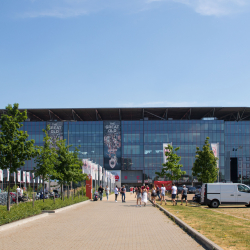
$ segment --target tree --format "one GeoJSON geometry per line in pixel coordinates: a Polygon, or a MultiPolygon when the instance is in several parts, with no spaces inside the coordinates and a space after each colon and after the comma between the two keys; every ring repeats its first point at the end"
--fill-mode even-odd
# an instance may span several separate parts
{"type": "MultiPolygon", "coordinates": [[[[72,172],[72,182],[74,183],[78,183],[88,179],[88,175],[84,173],[83,175],[82,170],[82,162],[79,158],[78,155],[79,149],[77,148],[75,148],[75,150],[72,155],[72,166],[71,164],[72,172]]],[[[75,187],[74,189],[74,196],[75,194],[75,187]]]]}
{"type": "Polygon", "coordinates": [[[68,184],[73,181],[73,182],[77,182],[80,180],[82,180],[88,176],[83,174],[82,173],[82,168],[81,170],[82,165],[81,161],[78,158],[78,149],[76,148],[74,152],[70,152],[69,149],[72,145],[65,146],[65,141],[67,140],[61,140],[56,142],[57,150],[57,162],[54,168],[55,172],[52,178],[57,179],[61,187],[61,195],[62,193],[62,187],[64,184],[68,184]]]}
{"type": "Polygon", "coordinates": [[[195,159],[196,157],[196,159],[193,165],[192,172],[193,176],[196,176],[198,180],[199,181],[203,183],[212,183],[216,181],[218,174],[217,162],[218,158],[214,156],[213,152],[210,148],[209,141],[209,137],[207,137],[205,141],[205,143],[201,151],[198,146],[196,149],[197,149],[195,159]]]}
{"type": "MultiPolygon", "coordinates": [[[[48,132],[50,128],[48,125],[45,130],[44,128],[43,131],[45,133],[45,137],[43,138],[44,144],[43,146],[37,147],[37,151],[38,155],[35,161],[36,162],[36,166],[34,168],[36,177],[41,176],[42,176],[43,182],[43,193],[44,193],[44,186],[44,182],[49,180],[50,176],[52,176],[54,171],[54,164],[55,166],[57,160],[57,156],[56,149],[52,146],[51,139],[48,135],[48,132]]],[[[44,198],[45,194],[44,194],[43,195],[43,201],[44,203],[44,198]]]]}
{"type": "Polygon", "coordinates": [[[182,158],[175,153],[176,152],[181,148],[179,147],[175,148],[175,149],[169,144],[166,148],[165,155],[167,158],[167,162],[162,164],[163,168],[162,168],[161,172],[156,172],[155,174],[161,177],[167,177],[171,180],[178,180],[180,179],[182,175],[186,174],[186,172],[181,170],[181,169],[183,166],[184,165],[178,163],[181,159],[182,158]]]}
{"type": "MultiPolygon", "coordinates": [[[[6,113],[1,115],[0,123],[1,127],[0,138],[0,165],[2,169],[9,169],[10,175],[15,172],[20,168],[25,165],[25,161],[30,159],[36,155],[36,151],[34,146],[35,140],[28,140],[28,135],[26,131],[22,131],[21,128],[23,126],[22,122],[24,122],[27,118],[27,112],[26,110],[22,112],[18,111],[19,104],[15,103],[13,106],[9,105],[6,108],[6,113]]],[[[10,189],[10,180],[8,186],[7,206],[7,210],[10,211],[9,197],[10,189]]]]}

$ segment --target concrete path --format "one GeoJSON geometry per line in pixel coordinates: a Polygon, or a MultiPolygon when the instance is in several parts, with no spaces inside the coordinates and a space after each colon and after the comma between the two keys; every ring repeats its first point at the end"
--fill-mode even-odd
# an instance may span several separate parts
{"type": "Polygon", "coordinates": [[[106,198],[102,201],[94,202],[58,213],[50,215],[42,219],[37,220],[12,229],[1,232],[0,237],[0,249],[6,250],[17,249],[57,249],[61,250],[66,249],[88,249],[93,250],[112,249],[130,249],[149,249],[194,250],[205,249],[184,232],[162,213],[148,202],[147,207],[136,207],[136,202],[134,197],[127,193],[127,202],[122,204],[120,196],[117,203],[114,202],[114,195],[110,196],[110,201],[106,202],[106,198]]]}

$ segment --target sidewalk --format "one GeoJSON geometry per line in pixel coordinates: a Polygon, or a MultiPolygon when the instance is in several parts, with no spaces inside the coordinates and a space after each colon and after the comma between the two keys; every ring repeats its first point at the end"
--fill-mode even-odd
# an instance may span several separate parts
{"type": "Polygon", "coordinates": [[[0,239],[0,250],[29,249],[87,249],[96,250],[109,249],[113,250],[122,249],[131,250],[150,249],[199,250],[204,248],[177,226],[166,216],[156,208],[153,207],[149,201],[146,207],[136,207],[136,202],[134,195],[126,194],[127,203],[121,203],[121,197],[118,197],[118,202],[114,203],[114,195],[110,195],[110,201],[106,202],[106,196],[102,201],[94,202],[58,213],[52,214],[45,218],[25,224],[22,226],[1,232],[0,239]]]}

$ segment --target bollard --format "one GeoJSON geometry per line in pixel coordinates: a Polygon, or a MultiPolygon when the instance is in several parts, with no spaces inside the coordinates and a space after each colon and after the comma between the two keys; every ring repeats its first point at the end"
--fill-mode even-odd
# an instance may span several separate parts
{"type": "Polygon", "coordinates": [[[53,196],[54,202],[55,205],[55,192],[54,194],[54,198],[53,196]]]}
{"type": "Polygon", "coordinates": [[[64,200],[64,194],[65,192],[63,190],[63,202],[64,200]]]}
{"type": "Polygon", "coordinates": [[[34,209],[35,197],[35,193],[33,193],[33,207],[34,209]]]}

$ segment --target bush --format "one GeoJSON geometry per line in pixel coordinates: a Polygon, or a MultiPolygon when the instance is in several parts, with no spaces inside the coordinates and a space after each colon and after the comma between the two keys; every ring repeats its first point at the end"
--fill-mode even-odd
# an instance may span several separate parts
{"type": "Polygon", "coordinates": [[[26,203],[22,203],[17,206],[16,204],[11,207],[11,211],[9,213],[6,209],[6,206],[0,206],[0,225],[6,224],[11,222],[26,218],[31,216],[36,215],[41,213],[41,209],[40,208],[36,206],[33,209],[31,201],[26,203]]]}
{"type": "Polygon", "coordinates": [[[66,197],[64,201],[63,201],[59,198],[55,200],[55,205],[53,199],[49,199],[44,202],[41,200],[35,201],[35,205],[33,209],[32,204],[34,202],[19,203],[18,207],[15,203],[11,208],[11,210],[9,213],[6,209],[6,206],[0,206],[0,226],[4,224],[6,224],[12,222],[29,217],[34,215],[41,214],[42,210],[53,210],[57,209],[77,203],[87,200],[88,198],[84,196],[84,197],[80,196],[80,198],[76,197],[72,200],[72,198],[67,199],[66,197]]]}
{"type": "Polygon", "coordinates": [[[78,189],[76,193],[77,197],[79,193],[81,197],[82,194],[82,190],[83,192],[84,197],[86,194],[86,188],[87,187],[83,186],[79,188],[78,189]]]}

